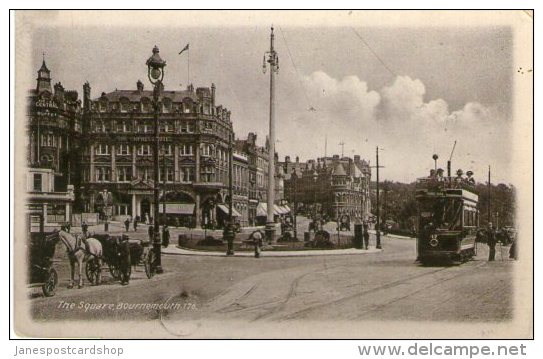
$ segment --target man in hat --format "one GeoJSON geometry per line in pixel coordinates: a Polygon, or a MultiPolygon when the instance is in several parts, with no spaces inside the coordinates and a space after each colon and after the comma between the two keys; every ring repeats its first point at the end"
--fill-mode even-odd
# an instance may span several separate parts
{"type": "Polygon", "coordinates": [[[260,256],[262,241],[262,236],[260,232],[261,231],[255,231],[254,233],[253,231],[252,237],[255,249],[255,250],[254,254],[255,258],[259,258],[260,256]]]}
{"type": "Polygon", "coordinates": [[[369,224],[365,223],[363,225],[363,233],[364,247],[367,251],[369,244],[369,238],[368,225],[369,224]]]}
{"type": "Polygon", "coordinates": [[[162,231],[162,244],[164,248],[168,247],[170,239],[170,234],[169,229],[167,225],[164,225],[162,231]]]}
{"type": "Polygon", "coordinates": [[[495,254],[496,238],[496,234],[491,221],[490,223],[489,221],[486,236],[487,234],[487,244],[489,248],[489,261],[494,261],[495,259],[495,254]]]}

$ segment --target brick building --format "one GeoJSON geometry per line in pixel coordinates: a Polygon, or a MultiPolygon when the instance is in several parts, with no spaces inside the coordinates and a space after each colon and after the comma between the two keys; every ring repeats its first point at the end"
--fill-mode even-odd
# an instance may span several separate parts
{"type": "MultiPolygon", "coordinates": [[[[36,88],[29,91],[27,98],[27,132],[28,136],[27,155],[27,165],[26,188],[28,195],[28,209],[34,214],[39,213],[43,215],[44,223],[60,223],[70,221],[73,203],[76,198],[74,191],[80,184],[78,151],[82,134],[81,102],[76,91],[66,91],[60,82],[51,87],[51,74],[44,59],[38,73],[36,88]]],[[[32,222],[36,221],[37,217],[31,217],[32,222]]]]}
{"type": "Polygon", "coordinates": [[[371,170],[368,163],[359,156],[353,158],[336,156],[330,157],[325,157],[305,162],[300,162],[297,156],[295,163],[291,161],[289,156],[285,156],[285,161],[280,164],[284,171],[285,199],[292,204],[296,203],[299,210],[308,214],[317,213],[330,219],[335,220],[343,215],[348,215],[351,219],[356,218],[367,219],[370,213],[370,190],[371,170]]]}

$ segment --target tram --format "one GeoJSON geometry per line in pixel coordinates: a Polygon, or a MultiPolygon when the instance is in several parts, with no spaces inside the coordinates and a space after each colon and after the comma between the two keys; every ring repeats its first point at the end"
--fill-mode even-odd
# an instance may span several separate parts
{"type": "Polygon", "coordinates": [[[457,170],[457,177],[443,176],[443,170],[431,171],[430,177],[420,178],[416,181],[416,191],[415,195],[418,207],[417,260],[424,264],[430,262],[449,260],[465,262],[471,259],[476,253],[476,234],[479,222],[479,213],[477,207],[478,195],[475,189],[475,182],[471,171],[467,171],[467,177],[463,176],[462,170],[457,170]]]}

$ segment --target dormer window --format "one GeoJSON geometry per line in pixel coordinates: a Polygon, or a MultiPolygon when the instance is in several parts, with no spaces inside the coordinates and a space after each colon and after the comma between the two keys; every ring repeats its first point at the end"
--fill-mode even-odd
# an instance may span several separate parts
{"type": "Polygon", "coordinates": [[[163,112],[170,112],[172,105],[171,99],[167,98],[164,98],[162,102],[163,104],[163,112]]]}
{"type": "Polygon", "coordinates": [[[129,111],[130,107],[130,103],[128,99],[126,98],[121,98],[120,101],[120,110],[121,112],[125,112],[129,111]]]}
{"type": "Polygon", "coordinates": [[[145,112],[150,112],[151,110],[151,103],[149,99],[147,98],[142,98],[141,102],[142,106],[142,111],[145,112]]]}
{"type": "Polygon", "coordinates": [[[106,112],[107,110],[107,102],[105,101],[100,101],[99,104],[99,111],[102,112],[106,112]]]}

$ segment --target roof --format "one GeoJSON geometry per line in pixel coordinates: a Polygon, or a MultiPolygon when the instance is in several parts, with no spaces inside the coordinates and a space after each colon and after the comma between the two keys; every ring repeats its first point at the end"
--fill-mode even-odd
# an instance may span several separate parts
{"type": "Polygon", "coordinates": [[[346,174],[345,170],[343,166],[339,161],[334,168],[332,175],[337,176],[346,176],[346,174]]]}
{"type": "MultiPolygon", "coordinates": [[[[122,97],[128,98],[130,102],[138,102],[144,97],[151,99],[153,98],[153,90],[145,90],[141,91],[135,90],[115,90],[115,91],[107,93],[94,100],[96,101],[103,97],[107,98],[111,102],[118,102],[122,97]]],[[[198,101],[198,97],[195,92],[189,91],[161,91],[161,98],[168,98],[172,100],[172,102],[182,102],[185,98],[189,98],[196,102],[198,101]]]]}
{"type": "Polygon", "coordinates": [[[50,73],[50,71],[47,67],[44,59],[41,66],[42,67],[38,70],[41,71],[43,71],[49,73],[50,73]]]}
{"type": "Polygon", "coordinates": [[[362,172],[359,168],[355,163],[351,163],[350,166],[350,175],[355,178],[358,178],[363,177],[363,173],[362,172]]]}

